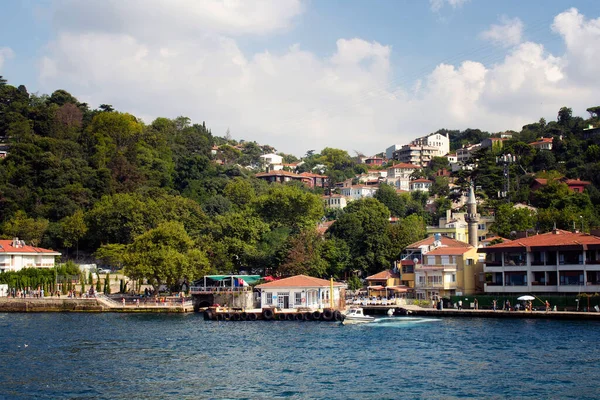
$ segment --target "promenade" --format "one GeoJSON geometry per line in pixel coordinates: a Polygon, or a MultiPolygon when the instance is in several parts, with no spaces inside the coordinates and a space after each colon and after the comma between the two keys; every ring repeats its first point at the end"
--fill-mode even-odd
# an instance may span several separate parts
{"type": "Polygon", "coordinates": [[[559,311],[512,311],[481,309],[464,309],[460,310],[452,308],[439,310],[431,308],[425,308],[414,305],[403,305],[396,308],[402,311],[415,316],[442,317],[456,317],[479,318],[514,318],[537,319],[581,320],[589,320],[600,321],[600,312],[559,311]]]}

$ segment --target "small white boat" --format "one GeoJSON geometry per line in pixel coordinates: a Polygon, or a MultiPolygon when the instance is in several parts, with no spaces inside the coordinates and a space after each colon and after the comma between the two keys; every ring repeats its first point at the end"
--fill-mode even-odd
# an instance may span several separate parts
{"type": "Polygon", "coordinates": [[[371,316],[364,315],[362,308],[350,308],[347,312],[343,321],[341,323],[345,325],[352,324],[368,323],[372,322],[376,319],[371,316]]]}

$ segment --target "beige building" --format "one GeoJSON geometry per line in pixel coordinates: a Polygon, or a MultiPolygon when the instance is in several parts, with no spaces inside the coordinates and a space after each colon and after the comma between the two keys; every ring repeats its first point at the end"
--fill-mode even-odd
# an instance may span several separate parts
{"type": "Polygon", "coordinates": [[[399,263],[400,279],[401,283],[412,288],[415,299],[434,300],[444,297],[469,295],[483,291],[483,264],[478,261],[477,248],[466,243],[442,236],[437,235],[409,245],[403,254],[403,258],[399,263]]]}

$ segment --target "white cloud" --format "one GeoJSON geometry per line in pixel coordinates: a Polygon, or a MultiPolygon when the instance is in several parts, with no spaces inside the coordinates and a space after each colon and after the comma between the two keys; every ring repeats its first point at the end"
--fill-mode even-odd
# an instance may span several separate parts
{"type": "Polygon", "coordinates": [[[510,48],[505,58],[496,65],[487,66],[475,60],[466,60],[458,65],[439,64],[426,76],[399,88],[392,82],[391,46],[358,38],[339,39],[331,55],[319,56],[297,44],[277,53],[268,51],[245,53],[236,39],[217,30],[200,31],[194,36],[179,36],[174,41],[172,33],[155,32],[155,40],[135,30],[125,32],[112,29],[63,30],[49,46],[41,63],[40,77],[45,91],[64,88],[95,107],[103,102],[145,118],[188,116],[195,122],[206,121],[216,135],[223,135],[229,127],[233,138],[251,140],[273,145],[281,151],[302,155],[309,149],[321,149],[327,146],[375,154],[394,143],[401,143],[443,127],[452,129],[477,128],[492,131],[516,129],[541,117],[554,118],[559,108],[565,105],[573,107],[575,113],[595,104],[600,83],[587,77],[600,74],[600,62],[590,63],[599,57],[594,43],[600,43],[600,36],[596,30],[597,20],[587,21],[576,11],[571,10],[556,17],[553,29],[565,39],[566,53],[558,56],[548,53],[541,44],[526,42],[510,48]],[[585,60],[591,64],[584,69],[579,63],[585,60]]]}
{"type": "Polygon", "coordinates": [[[592,85],[598,80],[598,72],[600,64],[600,18],[590,20],[586,20],[585,16],[579,13],[577,9],[573,8],[560,14],[555,17],[552,29],[563,37],[568,50],[565,60],[569,74],[583,84],[587,83],[592,85]]]}
{"type": "Polygon", "coordinates": [[[294,18],[301,14],[304,8],[302,0],[255,0],[251,1],[241,0],[171,0],[167,1],[155,0],[115,0],[93,1],[63,0],[54,4],[54,21],[59,30],[97,32],[124,33],[155,40],[162,40],[170,38],[180,38],[210,32],[232,35],[253,34],[265,34],[289,28],[294,18]]]}
{"type": "Polygon", "coordinates": [[[429,0],[430,4],[430,7],[433,12],[438,12],[447,4],[454,9],[462,7],[462,5],[468,2],[470,0],[429,0]]]}
{"type": "Polygon", "coordinates": [[[509,18],[503,15],[500,19],[501,24],[494,24],[486,31],[482,32],[480,36],[484,39],[488,40],[497,45],[504,47],[511,47],[520,44],[523,31],[523,22],[518,18],[509,19],[509,18]]]}
{"type": "Polygon", "coordinates": [[[10,59],[14,57],[14,52],[11,48],[7,47],[0,47],[0,72],[2,68],[5,61],[5,60],[10,59]]]}

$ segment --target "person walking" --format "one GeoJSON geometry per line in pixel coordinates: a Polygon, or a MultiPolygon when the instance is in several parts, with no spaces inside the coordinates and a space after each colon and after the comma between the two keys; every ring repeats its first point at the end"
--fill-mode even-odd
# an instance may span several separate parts
{"type": "Polygon", "coordinates": [[[458,303],[458,309],[461,310],[462,310],[462,300],[459,300],[458,303]]]}
{"type": "Polygon", "coordinates": [[[478,310],[478,301],[475,297],[474,302],[474,309],[477,310],[478,310]]]}
{"type": "Polygon", "coordinates": [[[492,304],[494,313],[496,311],[497,307],[497,300],[495,299],[493,299],[492,304]]]}
{"type": "Polygon", "coordinates": [[[550,304],[548,300],[545,301],[546,312],[549,312],[551,308],[550,304]]]}

